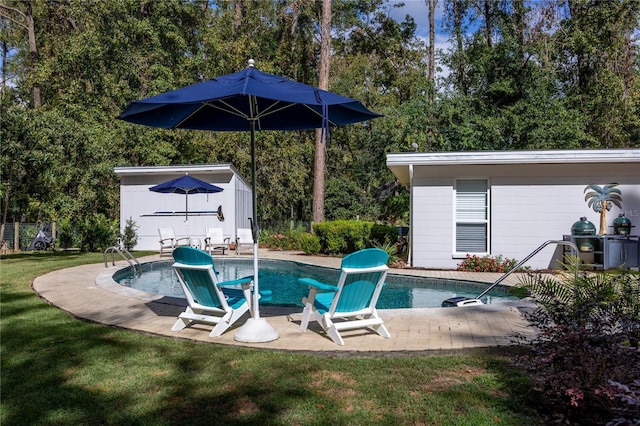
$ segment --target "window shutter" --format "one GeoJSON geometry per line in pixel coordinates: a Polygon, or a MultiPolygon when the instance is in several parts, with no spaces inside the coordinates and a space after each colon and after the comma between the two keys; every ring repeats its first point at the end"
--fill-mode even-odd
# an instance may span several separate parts
{"type": "Polygon", "coordinates": [[[487,181],[467,181],[461,180],[457,182],[456,201],[456,217],[457,221],[483,221],[487,219],[487,181]]]}
{"type": "Polygon", "coordinates": [[[488,234],[487,230],[488,210],[488,182],[485,180],[458,180],[456,186],[456,251],[463,253],[486,253],[488,250],[488,234]]]}
{"type": "Polygon", "coordinates": [[[487,233],[486,224],[457,224],[456,229],[456,251],[464,253],[482,253],[487,252],[487,233]]]}

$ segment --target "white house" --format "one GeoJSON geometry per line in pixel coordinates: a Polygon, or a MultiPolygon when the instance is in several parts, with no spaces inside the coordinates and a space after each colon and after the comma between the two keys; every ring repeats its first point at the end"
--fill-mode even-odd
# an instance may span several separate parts
{"type": "MultiPolygon", "coordinates": [[[[607,213],[608,233],[613,233],[612,223],[621,211],[632,221],[631,235],[640,235],[640,149],[612,149],[606,150],[492,151],[481,152],[393,153],[387,155],[387,164],[399,181],[410,188],[410,264],[415,267],[436,268],[455,268],[467,254],[501,256],[512,259],[522,260],[547,240],[562,240],[564,235],[571,234],[572,224],[584,216],[598,228],[600,215],[587,206],[584,189],[588,184],[604,185],[617,182],[622,193],[622,210],[615,206],[607,213]]],[[[562,248],[551,244],[532,258],[526,265],[536,269],[554,267],[562,257],[562,248]]],[[[638,256],[636,243],[633,256],[638,256]]]]}
{"type": "Polygon", "coordinates": [[[149,167],[117,167],[113,169],[120,178],[120,221],[122,230],[130,218],[134,220],[137,226],[138,240],[135,250],[159,250],[159,228],[173,228],[177,237],[189,237],[204,240],[205,229],[209,227],[221,227],[224,235],[235,238],[236,228],[250,228],[249,219],[252,215],[252,204],[251,187],[231,164],[213,164],[208,165],[157,166],[149,167]],[[222,192],[207,194],[189,194],[188,199],[188,217],[185,212],[185,201],[186,195],[174,193],[165,194],[149,191],[150,187],[187,174],[222,188],[222,192]],[[220,207],[222,218],[217,214],[220,207]]]}

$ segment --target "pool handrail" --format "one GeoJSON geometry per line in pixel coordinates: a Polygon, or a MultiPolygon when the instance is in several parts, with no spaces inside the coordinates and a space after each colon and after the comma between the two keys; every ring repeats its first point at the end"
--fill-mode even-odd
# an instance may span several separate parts
{"type": "Polygon", "coordinates": [[[126,261],[135,273],[137,265],[139,275],[142,271],[141,265],[139,262],[125,247],[112,246],[107,248],[104,252],[103,256],[104,258],[105,268],[108,267],[107,252],[111,252],[111,257],[112,265],[115,266],[114,252],[118,252],[122,258],[126,261]],[[131,261],[132,259],[135,263],[135,266],[131,261]]]}
{"type": "Polygon", "coordinates": [[[484,296],[488,293],[496,286],[506,279],[510,275],[514,272],[518,270],[520,267],[548,245],[552,244],[563,245],[569,246],[575,256],[578,256],[578,248],[576,244],[570,241],[558,240],[548,240],[542,244],[538,247],[532,252],[519,262],[512,268],[503,275],[480,294],[475,299],[479,299],[484,296]]]}

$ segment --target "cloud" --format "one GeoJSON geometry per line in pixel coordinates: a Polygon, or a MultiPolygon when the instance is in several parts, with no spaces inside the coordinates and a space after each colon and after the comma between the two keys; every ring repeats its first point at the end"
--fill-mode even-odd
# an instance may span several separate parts
{"type": "MultiPolygon", "coordinates": [[[[403,21],[407,15],[412,16],[417,26],[417,35],[423,37],[428,37],[429,30],[428,15],[428,7],[425,0],[389,0],[388,2],[390,11],[389,16],[397,21],[403,21]],[[394,7],[392,6],[403,4],[403,7],[394,7]]],[[[444,0],[438,0],[436,4],[435,25],[436,34],[441,32],[441,24],[443,16],[444,0]]]]}
{"type": "MultiPolygon", "coordinates": [[[[425,44],[428,45],[429,30],[428,7],[425,0],[388,0],[390,11],[389,16],[396,21],[403,21],[408,14],[413,18],[417,26],[416,36],[424,40],[425,44]],[[401,7],[393,7],[393,5],[405,4],[401,7]]],[[[436,51],[440,50],[446,53],[451,46],[451,41],[449,35],[442,30],[443,9],[445,0],[437,0],[436,6],[435,25],[435,45],[436,51]]],[[[440,69],[436,73],[436,78],[441,79],[445,78],[450,74],[450,70],[437,60],[436,66],[440,69]]]]}

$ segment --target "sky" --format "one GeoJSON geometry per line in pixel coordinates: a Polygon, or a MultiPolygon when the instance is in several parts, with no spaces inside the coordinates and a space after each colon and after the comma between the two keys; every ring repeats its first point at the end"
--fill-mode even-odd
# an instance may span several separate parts
{"type": "MultiPolygon", "coordinates": [[[[416,36],[423,38],[428,46],[429,30],[427,0],[389,0],[389,2],[390,17],[400,22],[404,20],[406,15],[410,15],[414,20],[417,26],[416,36]],[[391,7],[402,3],[403,7],[391,7]]],[[[449,47],[451,43],[448,35],[444,33],[442,27],[443,7],[444,1],[436,1],[435,29],[435,45],[436,51],[440,50],[446,51],[449,47]]],[[[449,74],[449,70],[444,67],[439,63],[440,70],[436,73],[439,78],[445,77],[449,74]]]]}
{"type": "MultiPolygon", "coordinates": [[[[422,37],[428,38],[429,27],[428,24],[428,8],[425,0],[389,0],[390,16],[398,21],[402,21],[406,15],[412,16],[418,27],[417,34],[422,37]],[[401,7],[391,7],[400,4],[405,4],[401,7]]],[[[440,24],[443,12],[443,1],[438,1],[436,7],[436,33],[440,30],[440,24]]]]}
{"type": "MultiPolygon", "coordinates": [[[[427,0],[389,0],[390,17],[398,21],[403,21],[406,15],[410,15],[414,20],[417,26],[416,35],[428,42],[429,33],[428,12],[427,0]],[[392,7],[392,5],[405,4],[401,7],[392,7]]],[[[442,28],[443,10],[444,1],[436,1],[435,31],[435,45],[436,49],[447,50],[450,44],[449,35],[445,34],[442,28]]]]}

